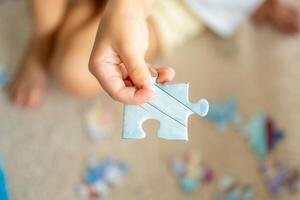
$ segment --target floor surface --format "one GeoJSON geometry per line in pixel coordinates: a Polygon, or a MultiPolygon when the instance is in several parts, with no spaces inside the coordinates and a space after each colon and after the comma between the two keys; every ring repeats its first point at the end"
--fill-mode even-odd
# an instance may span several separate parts
{"type": "MultiPolygon", "coordinates": [[[[189,121],[189,142],[177,142],[158,139],[155,134],[158,122],[146,122],[147,138],[143,140],[126,141],[120,138],[122,115],[122,105],[111,101],[106,95],[102,94],[99,99],[111,107],[116,120],[114,133],[97,144],[91,142],[85,133],[83,119],[85,109],[93,100],[85,100],[75,99],[64,94],[53,85],[49,90],[46,101],[39,111],[22,110],[10,104],[4,91],[0,91],[0,151],[5,164],[12,200],[69,200],[79,199],[77,188],[87,160],[91,157],[101,157],[111,156],[124,160],[130,165],[130,171],[123,186],[113,189],[108,199],[119,200],[123,199],[152,200],[210,199],[216,183],[199,188],[196,193],[189,195],[182,193],[178,188],[175,177],[168,170],[168,159],[171,155],[180,154],[192,149],[199,149],[202,153],[204,160],[212,166],[218,176],[229,175],[238,178],[241,182],[253,184],[257,192],[256,200],[272,199],[267,192],[257,171],[259,162],[245,140],[236,131],[228,129],[225,134],[220,134],[214,126],[193,115],[189,121]]],[[[205,96],[210,102],[230,95],[236,99],[243,114],[247,118],[257,111],[262,111],[273,117],[279,126],[285,130],[287,136],[269,156],[268,160],[284,159],[299,168],[300,112],[300,35],[289,36],[279,33],[268,27],[263,27],[256,30],[248,23],[241,27],[237,34],[231,39],[223,40],[207,32],[184,46],[165,59],[156,60],[155,62],[175,67],[177,74],[175,82],[190,82],[190,100],[196,100],[205,96]]],[[[21,54],[28,32],[29,21],[23,1],[0,1],[0,62],[8,66],[12,72],[21,54]]],[[[291,196],[285,195],[277,199],[300,199],[300,194],[291,196]]]]}

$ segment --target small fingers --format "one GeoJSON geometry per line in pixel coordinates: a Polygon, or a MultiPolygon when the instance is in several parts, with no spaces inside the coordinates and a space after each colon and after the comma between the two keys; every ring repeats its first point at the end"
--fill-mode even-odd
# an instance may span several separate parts
{"type": "Polygon", "coordinates": [[[173,80],[175,76],[175,72],[173,68],[169,67],[159,67],[161,68],[157,68],[158,77],[157,80],[158,83],[162,83],[163,84],[169,82],[173,80]]]}
{"type": "Polygon", "coordinates": [[[141,104],[145,103],[151,99],[155,96],[154,91],[144,87],[138,89],[135,87],[128,86],[132,84],[130,80],[126,80],[125,82],[119,77],[113,77],[108,81],[112,83],[110,84],[104,84],[104,86],[109,93],[112,98],[118,101],[128,104],[141,104]]]}
{"type": "Polygon", "coordinates": [[[123,103],[130,104],[141,104],[145,103],[155,96],[153,91],[146,87],[136,88],[138,87],[132,87],[133,83],[129,77],[124,80],[124,73],[126,76],[126,70],[122,69],[118,63],[110,62],[103,61],[98,63],[99,65],[93,69],[93,73],[100,83],[103,88],[114,100],[119,101],[123,103]]]}
{"type": "Polygon", "coordinates": [[[149,87],[147,88],[151,89],[151,76],[147,65],[144,59],[144,55],[137,49],[129,45],[128,46],[121,48],[120,49],[120,55],[121,59],[125,66],[130,78],[134,84],[135,88],[149,87]]]}

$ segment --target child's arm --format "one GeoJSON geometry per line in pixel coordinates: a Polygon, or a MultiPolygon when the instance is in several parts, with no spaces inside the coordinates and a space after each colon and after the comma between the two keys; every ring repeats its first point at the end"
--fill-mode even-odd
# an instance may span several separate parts
{"type": "MultiPolygon", "coordinates": [[[[148,47],[148,31],[146,19],[153,0],[109,0],[105,9],[98,31],[96,39],[90,60],[89,68],[91,72],[98,80],[105,91],[115,100],[130,104],[142,104],[153,98],[155,94],[152,89],[149,70],[147,64],[144,59],[144,56],[148,47]],[[134,85],[136,87],[130,87],[130,83],[134,85]]],[[[174,72],[171,68],[164,70],[158,70],[159,78],[160,83],[172,80],[174,76],[174,72]]]]}

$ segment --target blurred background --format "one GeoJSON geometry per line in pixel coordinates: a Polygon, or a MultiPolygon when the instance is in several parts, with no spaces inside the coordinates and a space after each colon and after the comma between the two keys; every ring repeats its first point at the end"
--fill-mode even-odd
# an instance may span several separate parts
{"type": "MultiPolygon", "coordinates": [[[[99,191],[108,192],[106,199],[155,199],[159,200],[174,199],[226,199],[226,195],[241,192],[247,185],[248,193],[253,192],[253,199],[263,200],[274,199],[300,199],[300,191],[288,179],[297,180],[297,171],[300,170],[299,148],[300,110],[300,34],[284,34],[269,26],[255,27],[249,20],[242,23],[232,36],[224,38],[208,29],[174,50],[166,56],[152,60],[152,62],[174,67],[177,73],[174,83],[190,82],[189,99],[194,102],[204,97],[210,102],[212,111],[207,118],[192,115],[189,119],[188,142],[163,140],[157,137],[156,133],[159,123],[154,121],[147,121],[143,126],[147,134],[146,138],[141,140],[121,140],[123,105],[113,101],[104,93],[93,99],[80,99],[68,96],[51,83],[46,100],[39,110],[28,110],[19,108],[11,104],[3,88],[0,92],[0,154],[10,197],[14,200],[58,200],[81,199],[89,193],[84,189],[87,167],[92,160],[102,161],[107,159],[120,161],[128,167],[122,179],[122,184],[116,186],[100,187],[99,191]],[[278,142],[272,148],[268,147],[270,136],[270,126],[277,130],[278,142]],[[211,177],[204,181],[202,166],[209,166],[211,177]],[[277,176],[283,168],[288,172],[282,180],[277,176]],[[186,183],[182,179],[195,177],[196,182],[186,183]],[[267,163],[264,170],[271,170],[268,175],[261,169],[263,161],[267,163]],[[262,135],[252,141],[250,134],[257,135],[263,131],[262,135]],[[190,171],[194,169],[200,170],[199,174],[190,171]],[[277,167],[279,162],[286,167],[277,167]]],[[[28,11],[25,0],[0,1],[0,62],[9,78],[17,67],[29,33],[29,22],[28,11]]],[[[300,1],[295,0],[290,3],[299,11],[300,1]]],[[[111,180],[119,179],[121,175],[113,174],[111,180]]]]}

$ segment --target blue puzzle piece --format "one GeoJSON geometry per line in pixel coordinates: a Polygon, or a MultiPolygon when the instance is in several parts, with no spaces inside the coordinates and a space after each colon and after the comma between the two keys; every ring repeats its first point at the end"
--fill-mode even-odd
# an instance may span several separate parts
{"type": "Polygon", "coordinates": [[[259,113],[256,113],[256,114],[252,116],[249,123],[245,126],[244,131],[245,134],[248,139],[249,139],[250,145],[254,150],[260,159],[264,159],[266,155],[267,151],[266,136],[266,130],[265,123],[266,119],[265,116],[259,113]]]}
{"type": "Polygon", "coordinates": [[[178,84],[170,85],[163,85],[156,83],[153,77],[153,86],[156,93],[156,97],[152,100],[142,105],[125,105],[124,109],[123,130],[123,139],[140,139],[145,137],[145,133],[142,128],[143,122],[149,119],[154,119],[160,121],[160,127],[158,131],[158,136],[165,139],[176,140],[188,140],[187,129],[187,120],[190,114],[195,113],[200,116],[204,116],[208,113],[209,106],[208,102],[204,99],[202,99],[197,103],[194,104],[189,102],[188,97],[188,92],[189,84],[187,83],[178,84]]]}
{"type": "Polygon", "coordinates": [[[5,67],[4,66],[0,64],[0,89],[4,88],[7,84],[8,82],[7,74],[5,70],[5,67]]]}
{"type": "Polygon", "coordinates": [[[195,192],[198,187],[199,187],[199,183],[200,183],[198,179],[187,177],[185,177],[180,180],[180,186],[183,191],[188,193],[195,192]]]}
{"type": "Polygon", "coordinates": [[[9,199],[8,194],[6,183],[6,181],[4,171],[1,165],[1,161],[0,163],[0,200],[7,200],[9,199]]]}
{"type": "Polygon", "coordinates": [[[215,124],[220,130],[224,131],[227,127],[228,125],[232,123],[238,126],[240,126],[239,121],[240,123],[240,118],[236,103],[234,99],[230,97],[226,97],[223,101],[219,102],[210,103],[210,107],[209,111],[207,115],[207,119],[215,124]]]}

